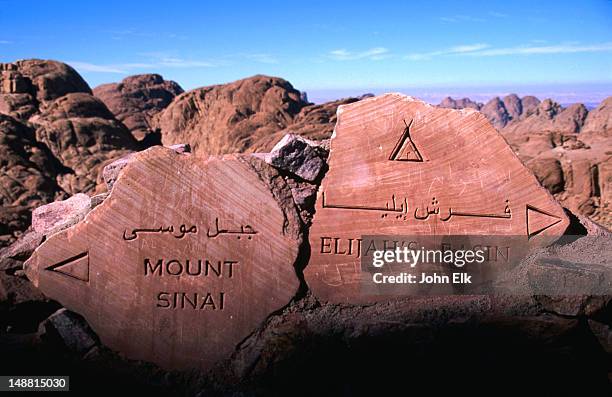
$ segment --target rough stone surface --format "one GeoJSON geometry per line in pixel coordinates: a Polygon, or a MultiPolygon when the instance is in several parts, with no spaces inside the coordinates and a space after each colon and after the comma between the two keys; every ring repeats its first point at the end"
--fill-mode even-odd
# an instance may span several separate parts
{"type": "Polygon", "coordinates": [[[591,134],[609,137],[612,135],[612,97],[608,97],[598,105],[598,107],[589,112],[581,132],[591,135],[591,134]]]}
{"type": "Polygon", "coordinates": [[[337,108],[341,105],[353,103],[372,95],[367,94],[357,98],[347,98],[316,105],[310,104],[304,107],[295,117],[290,125],[283,129],[269,135],[263,136],[252,144],[247,151],[262,152],[267,152],[271,150],[275,144],[283,138],[288,133],[300,135],[305,138],[319,142],[330,139],[337,120],[337,108]]]}
{"type": "Polygon", "coordinates": [[[48,296],[59,301],[67,308],[83,315],[105,344],[131,358],[148,360],[167,368],[208,367],[231,353],[235,346],[270,314],[288,304],[300,285],[294,268],[302,238],[299,218],[288,186],[273,168],[255,158],[229,156],[223,159],[213,158],[203,159],[177,153],[170,149],[157,147],[138,154],[122,171],[109,196],[80,223],[48,238],[26,263],[25,270],[29,279],[48,296]]]}
{"type": "Polygon", "coordinates": [[[259,75],[231,83],[195,89],[180,95],[162,112],[157,117],[155,126],[161,130],[163,145],[169,145],[181,142],[190,144],[196,154],[219,154],[237,152],[267,152],[287,133],[293,133],[317,140],[328,138],[331,134],[335,121],[336,108],[339,104],[354,102],[357,98],[349,98],[321,105],[314,105],[304,101],[299,91],[295,90],[288,81],[278,78],[259,75]]]}
{"type": "Polygon", "coordinates": [[[8,274],[3,271],[0,271],[0,306],[15,306],[26,303],[31,302],[45,301],[46,299],[42,293],[37,289],[25,278],[8,274]]]}
{"type": "Polygon", "coordinates": [[[107,187],[108,191],[111,191],[114,184],[118,178],[121,170],[136,158],[136,153],[131,153],[114,161],[107,165],[103,169],[102,176],[105,183],[107,187]]]}
{"type": "Polygon", "coordinates": [[[30,211],[38,206],[81,192],[91,192],[97,188],[97,176],[105,163],[138,148],[136,141],[122,123],[117,120],[101,101],[92,96],[91,91],[82,78],[69,66],[59,62],[39,60],[27,60],[0,64],[0,153],[3,157],[0,161],[0,246],[10,244],[26,229],[30,221],[30,211]]]}
{"type": "Polygon", "coordinates": [[[362,274],[357,255],[359,249],[357,241],[363,235],[468,234],[519,235],[534,243],[544,236],[561,236],[569,225],[569,220],[559,205],[515,155],[505,141],[481,113],[471,110],[454,110],[437,108],[398,94],[388,94],[341,107],[331,147],[328,171],[320,187],[310,237],[312,256],[304,274],[307,283],[317,297],[335,302],[349,302],[386,299],[382,296],[363,296],[358,292],[362,274]]]}
{"type": "Polygon", "coordinates": [[[271,152],[265,156],[265,161],[269,164],[277,168],[291,173],[307,181],[312,182],[318,179],[326,164],[326,159],[328,154],[326,150],[322,148],[314,142],[293,134],[288,134],[276,145],[275,145],[271,152]]]}
{"type": "Polygon", "coordinates": [[[124,155],[127,151],[136,150],[137,146],[134,139],[124,126],[116,120],[100,100],[88,94],[76,93],[67,95],[56,100],[32,122],[36,127],[36,136],[38,141],[45,144],[64,166],[71,170],[58,176],[58,183],[66,191],[72,193],[93,191],[96,187],[97,175],[106,161],[124,155]]]}
{"type": "Polygon", "coordinates": [[[476,110],[480,110],[484,104],[475,102],[468,98],[454,99],[450,97],[447,97],[442,100],[438,106],[444,108],[456,109],[471,108],[476,110]]]}
{"type": "Polygon", "coordinates": [[[51,340],[55,339],[54,343],[60,343],[65,346],[67,350],[82,355],[86,353],[91,349],[98,344],[98,339],[85,320],[77,314],[62,308],[48,317],[45,321],[41,323],[38,332],[39,338],[44,339],[51,340]]]}
{"type": "Polygon", "coordinates": [[[32,212],[32,226],[35,232],[48,236],[73,225],[82,220],[92,208],[91,198],[85,194],[79,193],[66,200],[58,201],[39,207],[32,212]]]}
{"type": "Polygon", "coordinates": [[[61,166],[46,146],[36,141],[34,131],[11,117],[0,114],[0,236],[7,236],[6,242],[10,242],[29,226],[31,209],[54,199],[63,192],[56,182],[57,169],[61,166]]]}
{"type": "Polygon", "coordinates": [[[581,104],[575,104],[563,109],[559,104],[549,99],[546,99],[540,103],[533,114],[517,122],[510,124],[504,129],[505,133],[528,134],[534,132],[553,131],[565,133],[574,133],[579,132],[584,123],[587,116],[588,112],[585,106],[581,104]]]}
{"type": "Polygon", "coordinates": [[[301,100],[299,91],[295,90],[287,81],[277,78],[262,76],[257,76],[224,85],[220,85],[201,88],[181,94],[160,114],[158,125],[162,132],[162,142],[166,145],[185,142],[190,144],[196,154],[218,154],[245,151],[251,144],[262,136],[275,132],[286,127],[306,104],[301,100]]]}
{"type": "Polygon", "coordinates": [[[524,119],[535,113],[540,102],[536,97],[531,96],[527,96],[520,98],[515,94],[510,94],[502,98],[496,97],[491,99],[485,104],[474,102],[468,98],[458,99],[447,97],[440,102],[439,107],[455,109],[472,108],[482,112],[496,128],[500,129],[511,123],[524,119]]]}
{"type": "Polygon", "coordinates": [[[51,101],[69,93],[80,92],[92,94],[87,84],[75,70],[66,64],[55,61],[35,59],[31,59],[8,63],[0,64],[0,70],[2,77],[2,83],[0,86],[0,94],[27,94],[31,96],[31,100],[39,102],[51,101]]]}
{"type": "Polygon", "coordinates": [[[44,235],[30,229],[25,233],[15,242],[8,247],[0,249],[0,270],[3,271],[14,269],[21,268],[24,261],[27,260],[44,239],[44,235]]]}
{"type": "Polygon", "coordinates": [[[556,158],[537,158],[525,164],[536,176],[539,182],[553,194],[561,192],[564,190],[564,177],[561,163],[556,158]]]}
{"type": "MultiPolygon", "coordinates": [[[[518,100],[516,95],[512,94],[501,99],[497,98],[490,101],[487,108],[481,108],[482,112],[501,132],[519,156],[536,175],[542,184],[566,207],[577,213],[586,215],[608,227],[612,227],[612,197],[610,193],[610,171],[612,159],[612,142],[610,136],[609,120],[611,116],[610,97],[605,100],[595,109],[588,111],[583,104],[575,104],[564,108],[552,100],[548,99],[541,102],[535,97],[527,96],[518,100]]],[[[456,108],[472,107],[469,100],[454,100],[448,97],[438,106],[456,108]]]]}
{"type": "Polygon", "coordinates": [[[588,319],[589,326],[593,333],[597,338],[603,348],[608,354],[612,354],[612,327],[608,324],[602,323],[594,320],[588,319]]]}
{"type": "MultiPolygon", "coordinates": [[[[108,191],[111,191],[113,186],[115,182],[118,178],[119,174],[122,169],[136,158],[136,153],[129,153],[129,154],[116,160],[105,166],[101,174],[105,184],[106,184],[108,191]]],[[[187,154],[191,153],[191,147],[187,144],[174,144],[167,147],[179,154],[187,154]]]]}
{"type": "MultiPolygon", "coordinates": [[[[50,331],[39,345],[34,335],[39,322],[59,308],[22,276],[21,266],[45,236],[33,231],[21,234],[30,224],[30,210],[53,200],[67,198],[82,186],[100,188],[104,181],[97,171],[114,159],[105,149],[91,170],[80,169],[79,156],[89,156],[81,147],[70,160],[58,158],[46,143],[38,141],[37,130],[44,124],[76,119],[101,120],[110,126],[114,117],[90,95],[74,95],[54,105],[54,101],[70,93],[89,93],[89,88],[73,69],[59,63],[35,60],[0,65],[0,174],[5,176],[0,185],[0,245],[18,241],[0,252],[0,355],[4,372],[49,373],[49,368],[74,375],[96,391],[109,389],[108,379],[121,379],[142,394],[219,395],[288,394],[386,394],[378,379],[387,378],[439,382],[440,362],[454,369],[445,373],[453,394],[461,391],[458,385],[467,384],[471,393],[475,382],[490,381],[493,388],[501,384],[520,392],[566,393],[573,384],[583,394],[594,389],[609,391],[610,327],[610,303],[607,297],[582,296],[464,297],[406,298],[366,305],[324,303],[309,293],[300,295],[281,311],[270,314],[259,328],[255,324],[230,357],[212,377],[199,372],[180,373],[163,371],[151,364],[127,360],[102,345],[72,349],[50,331]],[[507,373],[513,373],[518,381],[507,384],[507,373]],[[53,356],[40,353],[53,344],[53,356]],[[304,384],[303,379],[318,379],[304,384]]],[[[590,219],[612,226],[609,203],[612,191],[612,164],[609,137],[609,99],[587,115],[579,105],[569,112],[549,101],[542,110],[536,97],[522,97],[519,102],[511,95],[497,100],[492,115],[505,120],[509,132],[504,133],[518,155],[563,205],[572,208],[570,233],[609,237],[609,232],[590,219]]],[[[224,146],[223,151],[269,151],[287,132],[318,140],[331,137],[338,104],[357,102],[356,98],[312,106],[300,92],[303,107],[286,122],[274,117],[254,128],[263,133],[251,142],[224,146]]],[[[318,185],[283,175],[257,159],[242,159],[257,175],[285,211],[284,232],[297,237],[304,229],[294,212],[285,210],[295,203],[306,226],[312,214],[318,185]]],[[[541,258],[555,257],[579,266],[582,272],[607,264],[606,245],[583,237],[570,244],[549,247],[526,265],[531,275],[541,258]]],[[[136,209],[140,215],[159,204],[162,183],[154,187],[158,195],[136,209]]],[[[483,107],[465,99],[446,103],[451,108],[483,107]]],[[[211,136],[229,134],[234,124],[216,124],[211,136]]],[[[92,207],[108,207],[108,193],[92,197],[92,207]]],[[[214,97],[198,103],[198,111],[217,110],[214,97]]],[[[157,116],[146,116],[148,131],[158,129],[157,116]]],[[[67,321],[70,330],[86,329],[86,324],[67,321]]],[[[147,236],[137,238],[146,250],[154,241],[147,236]]],[[[135,150],[132,144],[118,148],[121,156],[135,150]]],[[[116,299],[111,288],[98,302],[116,299]]],[[[268,90],[252,90],[253,103],[268,90]]],[[[159,333],[159,339],[172,340],[178,334],[159,333]]],[[[180,121],[199,119],[198,113],[184,119],[179,112],[180,121]]],[[[236,104],[235,99],[219,96],[220,100],[236,104]]],[[[419,150],[419,133],[411,134],[419,150]]],[[[147,178],[134,180],[134,190],[147,178]]],[[[74,145],[83,146],[84,133],[74,145]]],[[[85,221],[69,229],[84,228],[85,221]]],[[[147,300],[145,310],[155,310],[147,300]]],[[[116,252],[107,249],[103,254],[111,256],[116,252]]],[[[138,288],[125,288],[135,295],[138,288]]],[[[179,174],[182,183],[190,178],[179,174]]],[[[116,319],[109,309],[107,318],[116,319]]],[[[247,185],[259,183],[250,178],[247,185]]],[[[69,134],[60,133],[64,142],[69,134]]]]}
{"type": "Polygon", "coordinates": [[[492,99],[483,106],[481,110],[487,117],[493,126],[499,129],[505,126],[509,121],[510,117],[504,105],[504,102],[498,97],[492,99]]]}
{"type": "Polygon", "coordinates": [[[162,76],[155,74],[145,74],[126,77],[120,83],[101,84],[93,90],[94,95],[102,100],[110,110],[130,131],[137,140],[142,141],[148,136],[155,133],[152,123],[153,117],[168,106],[176,96],[182,94],[183,90],[176,82],[164,80],[162,76]]]}

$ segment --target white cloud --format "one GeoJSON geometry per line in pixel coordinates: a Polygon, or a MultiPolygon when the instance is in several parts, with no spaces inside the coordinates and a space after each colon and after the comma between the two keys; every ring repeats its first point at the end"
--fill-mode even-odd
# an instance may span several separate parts
{"type": "Polygon", "coordinates": [[[380,60],[390,57],[389,50],[383,47],[376,47],[364,51],[358,52],[352,52],[345,49],[339,49],[328,52],[328,57],[332,58],[332,59],[341,61],[356,60],[364,59],[375,60],[380,60]]]}
{"type": "Polygon", "coordinates": [[[193,69],[218,67],[235,63],[236,59],[246,59],[261,63],[272,64],[278,63],[278,60],[272,55],[265,53],[245,53],[230,55],[213,60],[187,59],[168,52],[148,52],[136,54],[142,61],[112,64],[97,64],[89,62],[77,61],[69,61],[68,63],[80,71],[106,73],[113,73],[126,74],[146,70],[156,71],[160,69],[169,68],[191,68],[193,69]]]}
{"type": "Polygon", "coordinates": [[[569,44],[565,44],[542,46],[522,46],[502,48],[493,48],[480,51],[477,51],[466,54],[472,56],[496,56],[519,55],[555,54],[574,53],[582,53],[607,52],[612,51],[612,42],[587,45],[569,44]]]}
{"type": "Polygon", "coordinates": [[[137,70],[141,70],[145,69],[154,70],[164,68],[191,68],[214,67],[219,65],[208,61],[192,60],[188,60],[176,57],[162,56],[156,58],[151,58],[150,62],[137,62],[105,65],[79,61],[68,61],[67,63],[80,71],[103,73],[108,73],[127,74],[137,70]]]}
{"type": "Polygon", "coordinates": [[[0,44],[12,44],[12,42],[7,40],[0,40],[0,44]]]}
{"type": "Polygon", "coordinates": [[[461,45],[453,47],[450,48],[449,52],[452,53],[467,53],[482,50],[489,47],[489,45],[485,44],[471,44],[469,45],[461,45]]]}
{"type": "Polygon", "coordinates": [[[423,53],[415,53],[405,56],[406,59],[415,60],[427,60],[439,56],[458,54],[465,54],[480,51],[491,47],[487,44],[477,43],[475,44],[470,44],[460,45],[441,50],[423,53]]]}
{"type": "Polygon", "coordinates": [[[441,50],[424,53],[415,53],[407,55],[404,58],[417,61],[422,60],[428,60],[435,57],[452,55],[457,56],[487,57],[500,56],[523,55],[555,54],[574,53],[585,53],[608,52],[612,51],[612,42],[598,44],[582,45],[575,43],[569,43],[554,45],[526,45],[511,47],[493,48],[486,44],[461,45],[441,50]]]}
{"type": "Polygon", "coordinates": [[[67,63],[73,67],[80,71],[95,72],[106,73],[110,73],[127,74],[127,71],[118,67],[109,65],[102,65],[94,64],[86,62],[74,61],[68,61],[67,63]]]}
{"type": "Polygon", "coordinates": [[[147,60],[144,62],[125,64],[126,68],[131,65],[135,68],[163,68],[161,67],[170,68],[193,68],[212,67],[219,66],[219,62],[215,62],[208,60],[186,59],[176,55],[173,53],[160,51],[158,52],[149,52],[137,54],[147,60]]]}

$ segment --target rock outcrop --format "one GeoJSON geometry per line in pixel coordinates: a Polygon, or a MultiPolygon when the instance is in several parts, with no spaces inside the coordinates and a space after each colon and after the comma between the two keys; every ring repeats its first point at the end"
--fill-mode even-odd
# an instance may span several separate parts
{"type": "Polygon", "coordinates": [[[612,139],[606,136],[605,121],[599,123],[592,120],[606,120],[606,107],[604,102],[595,112],[595,116],[591,116],[583,104],[573,104],[565,109],[552,100],[548,99],[541,102],[532,114],[525,118],[507,125],[501,132],[513,147],[519,156],[534,172],[538,178],[556,197],[564,206],[578,213],[586,215],[609,227],[612,223],[612,195],[610,195],[609,164],[612,159],[612,139]],[[585,131],[586,123],[590,116],[591,122],[589,130],[585,131]]]}
{"type": "Polygon", "coordinates": [[[190,144],[196,154],[219,154],[246,151],[255,141],[282,129],[289,125],[293,119],[307,103],[303,102],[299,92],[283,79],[265,76],[257,76],[228,84],[199,88],[180,95],[159,115],[158,125],[162,133],[162,142],[166,145],[186,142],[190,144]]]}
{"type": "MultiPolygon", "coordinates": [[[[165,80],[159,74],[145,74],[126,77],[119,83],[103,84],[93,89],[94,95],[102,100],[114,114],[116,118],[126,126],[137,140],[142,141],[156,132],[152,124],[153,117],[167,107],[176,96],[184,92],[176,82],[165,80]]],[[[160,141],[160,136],[148,138],[160,141]]]]}
{"type": "Polygon", "coordinates": [[[313,139],[321,140],[330,136],[335,123],[335,112],[338,105],[358,100],[351,98],[320,105],[314,105],[304,101],[300,92],[292,87],[290,83],[280,78],[259,75],[231,83],[195,89],[180,95],[162,112],[158,115],[156,127],[160,129],[164,145],[186,142],[190,144],[196,154],[220,154],[236,152],[268,151],[287,133],[291,132],[313,139]]]}
{"type": "Polygon", "coordinates": [[[80,92],[91,94],[91,90],[87,84],[75,70],[66,64],[55,61],[33,59],[31,60],[22,60],[11,63],[0,64],[0,73],[2,80],[0,87],[0,103],[7,99],[9,104],[24,103],[26,99],[35,104],[43,104],[58,98],[69,93],[80,92]],[[5,95],[19,94],[16,98],[5,95]]]}
{"type": "Polygon", "coordinates": [[[440,103],[439,107],[456,109],[471,108],[481,111],[496,128],[500,129],[504,127],[508,124],[522,119],[529,116],[533,113],[540,102],[538,99],[532,96],[527,96],[520,98],[515,94],[510,94],[502,98],[496,97],[491,99],[485,104],[475,102],[468,98],[456,99],[449,97],[444,98],[440,103]]]}
{"type": "Polygon", "coordinates": [[[0,114],[0,234],[0,246],[11,241],[17,235],[28,228],[30,221],[30,210],[62,196],[63,191],[58,184],[56,178],[62,166],[45,145],[37,141],[34,130],[9,116],[0,114]]]}
{"type": "Polygon", "coordinates": [[[450,97],[447,97],[442,100],[438,106],[443,108],[460,109],[467,108],[471,108],[477,110],[481,110],[484,104],[475,102],[468,98],[454,99],[450,97]]]}
{"type": "Polygon", "coordinates": [[[511,133],[528,134],[533,132],[552,131],[567,133],[575,133],[579,132],[584,124],[588,111],[583,104],[574,104],[566,108],[562,108],[559,104],[549,99],[546,99],[540,103],[532,114],[522,119],[513,122],[505,126],[504,133],[511,133]]]}
{"type": "MultiPolygon", "coordinates": [[[[502,99],[495,98],[488,102],[481,110],[493,125],[497,127],[514,149],[519,156],[536,175],[542,184],[549,189],[562,204],[573,211],[586,215],[608,227],[612,226],[612,206],[610,166],[612,159],[612,142],[610,138],[612,110],[612,97],[605,99],[597,108],[590,111],[582,104],[574,104],[565,108],[551,99],[547,99],[541,102],[535,97],[527,96],[520,99],[512,93],[502,99]]],[[[457,101],[447,98],[438,106],[459,108],[470,102],[465,100],[457,101]]]]}
{"type": "Polygon", "coordinates": [[[581,132],[589,135],[593,134],[608,137],[612,136],[612,95],[600,103],[598,107],[590,111],[585,121],[581,132]]]}
{"type": "Polygon", "coordinates": [[[30,211],[37,206],[71,194],[95,191],[98,181],[98,173],[107,161],[138,149],[138,144],[123,124],[117,120],[101,101],[93,96],[89,87],[77,72],[67,65],[56,61],[25,60],[0,65],[0,149],[4,171],[1,178],[0,195],[2,206],[0,221],[0,241],[10,241],[29,224],[30,211]]]}
{"type": "Polygon", "coordinates": [[[359,97],[346,98],[321,104],[310,104],[304,107],[295,117],[290,125],[270,135],[263,136],[252,144],[248,149],[249,152],[267,152],[271,150],[275,144],[281,140],[287,134],[296,134],[311,140],[318,141],[322,141],[330,138],[335,127],[337,119],[337,110],[338,106],[355,102],[371,95],[366,95],[359,97]]]}

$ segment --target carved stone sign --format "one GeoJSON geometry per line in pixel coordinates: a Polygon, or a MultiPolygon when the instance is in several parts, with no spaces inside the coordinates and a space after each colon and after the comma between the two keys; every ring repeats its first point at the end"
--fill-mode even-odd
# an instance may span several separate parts
{"type": "Polygon", "coordinates": [[[329,301],[352,302],[376,300],[381,297],[361,297],[359,290],[362,275],[359,262],[362,235],[507,235],[522,236],[529,245],[549,236],[561,235],[570,223],[561,207],[521,162],[503,138],[489,123],[481,113],[469,109],[455,110],[438,108],[399,94],[388,94],[340,107],[336,127],[332,138],[328,172],[319,190],[313,225],[310,231],[311,259],[305,271],[305,280],[316,296],[329,301]]]}
{"type": "Polygon", "coordinates": [[[154,362],[166,368],[208,367],[227,355],[271,313],[287,304],[300,286],[294,268],[301,237],[296,210],[281,198],[291,192],[272,168],[252,157],[239,157],[202,159],[159,147],[140,153],[122,171],[109,197],[80,223],[51,237],[38,248],[26,265],[26,274],[44,293],[70,309],[83,315],[105,344],[131,358],[154,362]]]}

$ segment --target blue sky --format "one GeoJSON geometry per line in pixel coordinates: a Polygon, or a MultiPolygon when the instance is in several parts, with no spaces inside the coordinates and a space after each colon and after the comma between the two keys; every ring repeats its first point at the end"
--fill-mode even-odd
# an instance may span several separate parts
{"type": "Polygon", "coordinates": [[[427,99],[446,94],[469,95],[478,98],[512,91],[556,97],[562,101],[595,101],[612,94],[612,1],[421,1],[417,2],[357,1],[283,1],[253,2],[227,1],[203,2],[111,1],[88,2],[42,0],[34,2],[0,0],[0,62],[33,57],[61,60],[74,66],[92,86],[121,79],[130,74],[155,72],[178,82],[186,89],[231,81],[259,73],[283,77],[318,100],[363,92],[400,91],[427,99]]]}

